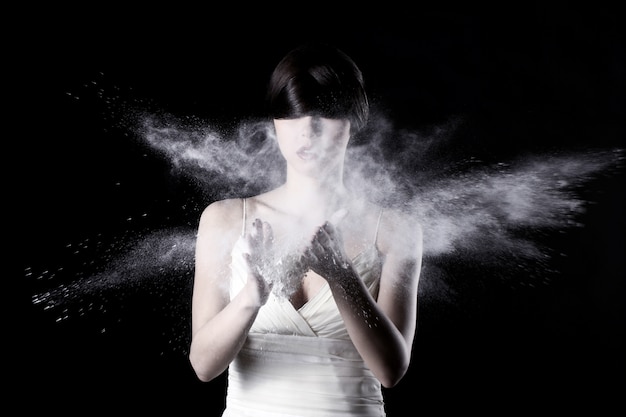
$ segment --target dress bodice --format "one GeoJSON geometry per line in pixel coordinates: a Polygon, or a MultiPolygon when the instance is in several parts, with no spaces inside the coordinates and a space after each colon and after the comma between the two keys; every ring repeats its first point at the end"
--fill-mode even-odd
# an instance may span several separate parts
{"type": "MultiPolygon", "coordinates": [[[[326,282],[320,290],[297,310],[286,297],[271,293],[265,305],[260,308],[243,346],[228,368],[228,387],[224,417],[384,417],[385,413],[381,385],[366,365],[351,340],[328,285],[326,282]]],[[[372,295],[377,298],[382,267],[382,259],[373,239],[371,245],[352,259],[352,265],[372,295]]],[[[245,248],[243,234],[232,249],[230,293],[231,299],[240,291],[246,281],[243,255],[245,248]]],[[[245,221],[245,203],[244,199],[244,225],[245,221]]]]}

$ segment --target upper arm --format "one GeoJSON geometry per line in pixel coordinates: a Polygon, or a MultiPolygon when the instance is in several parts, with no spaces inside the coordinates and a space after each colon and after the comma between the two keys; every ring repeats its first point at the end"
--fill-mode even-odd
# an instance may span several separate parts
{"type": "Polygon", "coordinates": [[[417,323],[418,285],[422,261],[422,255],[423,235],[421,227],[414,219],[395,213],[389,213],[383,217],[379,234],[379,246],[384,256],[384,260],[377,303],[402,334],[409,348],[413,342],[417,323]]]}
{"type": "Polygon", "coordinates": [[[195,253],[195,264],[192,303],[192,336],[204,324],[224,308],[229,301],[229,293],[231,250],[238,235],[236,221],[242,219],[237,213],[237,201],[215,201],[205,209],[201,215],[197,231],[195,253]]]}

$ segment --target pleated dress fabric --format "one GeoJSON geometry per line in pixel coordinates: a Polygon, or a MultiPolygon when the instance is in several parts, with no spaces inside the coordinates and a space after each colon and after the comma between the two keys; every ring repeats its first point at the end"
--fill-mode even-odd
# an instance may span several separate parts
{"type": "MultiPolygon", "coordinates": [[[[289,300],[271,293],[267,302],[260,310],[243,347],[229,367],[226,406],[223,417],[318,417],[331,416],[380,417],[385,415],[381,385],[366,366],[350,339],[329,287],[327,283],[312,298],[297,310],[289,300]]],[[[360,253],[351,262],[373,296],[377,296],[382,264],[373,236],[372,246],[360,253]]],[[[231,299],[241,290],[246,280],[243,255],[243,239],[239,238],[233,249],[232,258],[231,299]]]]}

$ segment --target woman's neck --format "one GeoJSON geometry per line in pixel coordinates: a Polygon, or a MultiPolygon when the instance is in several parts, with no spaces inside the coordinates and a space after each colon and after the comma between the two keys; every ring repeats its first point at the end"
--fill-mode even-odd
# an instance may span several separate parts
{"type": "Polygon", "coordinates": [[[280,187],[284,206],[283,209],[295,215],[305,215],[315,213],[326,215],[344,206],[347,200],[347,190],[342,182],[324,183],[312,178],[299,178],[297,181],[288,177],[287,181],[280,187]]]}

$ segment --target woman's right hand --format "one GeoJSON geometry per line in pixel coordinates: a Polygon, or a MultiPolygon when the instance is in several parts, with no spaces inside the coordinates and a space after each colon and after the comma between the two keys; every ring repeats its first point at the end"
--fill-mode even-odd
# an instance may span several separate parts
{"type": "Polygon", "coordinates": [[[266,222],[256,219],[253,223],[250,232],[246,234],[245,238],[247,246],[247,251],[244,255],[248,271],[247,277],[246,290],[251,298],[251,302],[255,305],[261,306],[266,303],[272,288],[272,283],[265,277],[268,267],[271,263],[273,250],[273,234],[271,226],[266,222]]]}

